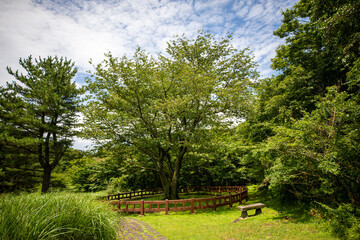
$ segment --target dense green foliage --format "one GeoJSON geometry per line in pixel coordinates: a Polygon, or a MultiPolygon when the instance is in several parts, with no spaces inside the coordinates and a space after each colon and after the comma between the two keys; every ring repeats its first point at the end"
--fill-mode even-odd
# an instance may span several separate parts
{"type": "Polygon", "coordinates": [[[360,30],[359,13],[359,1],[347,0],[349,1],[300,1],[291,9],[286,10],[283,14],[283,24],[274,34],[285,39],[286,43],[278,47],[276,56],[273,60],[273,69],[280,71],[280,74],[264,83],[261,90],[262,94],[263,104],[261,108],[262,118],[278,122],[283,122],[291,118],[299,119],[304,111],[310,112],[315,109],[316,97],[326,95],[327,87],[336,85],[340,91],[346,91],[350,93],[356,93],[359,87],[352,83],[351,90],[349,85],[351,81],[346,75],[353,70],[359,57],[359,34],[360,30]]]}
{"type": "Polygon", "coordinates": [[[118,148],[124,147],[130,149],[137,157],[137,165],[157,171],[167,199],[173,199],[178,197],[177,191],[181,168],[185,161],[187,153],[191,152],[196,145],[207,144],[203,141],[209,138],[209,128],[225,128],[232,124],[232,118],[245,117],[251,98],[251,79],[256,77],[253,63],[245,50],[239,51],[230,46],[230,36],[217,41],[211,35],[202,32],[195,39],[190,40],[185,37],[179,37],[168,43],[167,55],[160,55],[155,59],[139,49],[135,53],[132,58],[115,58],[109,53],[103,62],[95,66],[95,79],[89,79],[88,88],[92,98],[84,108],[86,133],[93,138],[106,144],[110,142],[118,148]]]}
{"type": "Polygon", "coordinates": [[[156,172],[147,170],[133,165],[134,161],[130,153],[111,152],[102,150],[99,150],[94,153],[87,153],[81,157],[75,158],[63,164],[61,171],[56,175],[63,184],[65,184],[66,189],[78,191],[92,192],[106,190],[109,194],[122,192],[130,190],[135,191],[141,189],[151,189],[160,188],[161,184],[156,172]]]}
{"type": "MultiPolygon", "coordinates": [[[[20,59],[19,63],[26,70],[26,75],[8,68],[7,69],[10,74],[14,76],[16,80],[4,87],[0,88],[1,95],[0,100],[0,144],[2,151],[1,159],[2,167],[5,173],[10,175],[10,180],[17,181],[18,177],[14,178],[11,174],[11,169],[16,169],[20,166],[33,172],[42,169],[43,173],[42,192],[47,192],[50,186],[50,181],[51,173],[57,165],[72,142],[72,138],[75,134],[73,129],[76,123],[76,116],[78,101],[78,95],[82,92],[77,89],[75,84],[72,80],[78,70],[74,67],[74,63],[63,58],[53,57],[35,59],[35,62],[31,56],[26,59],[20,59]]],[[[10,188],[14,184],[10,183],[10,188]]]]}
{"type": "Polygon", "coordinates": [[[358,160],[360,155],[359,141],[360,137],[360,113],[358,93],[359,83],[358,59],[360,51],[358,38],[360,33],[359,10],[359,1],[331,1],[327,4],[317,1],[300,1],[291,9],[284,12],[283,24],[274,34],[285,39],[286,43],[278,48],[276,57],[273,61],[273,69],[282,70],[280,74],[259,84],[259,98],[255,120],[265,123],[270,124],[274,135],[268,138],[261,148],[263,152],[262,162],[267,169],[266,181],[276,194],[282,188],[297,198],[307,201],[320,201],[335,206],[343,202],[350,203],[355,207],[360,207],[360,184],[359,180],[360,164],[358,160]]]}
{"type": "Polygon", "coordinates": [[[117,224],[118,218],[116,213],[110,210],[106,204],[92,200],[93,197],[87,194],[50,193],[45,195],[33,194],[25,194],[17,196],[9,195],[2,195],[0,198],[0,239],[7,240],[23,239],[26,240],[51,239],[116,239],[117,224]]]}
{"type": "Polygon", "coordinates": [[[266,147],[269,154],[275,153],[274,159],[268,172],[267,178],[270,182],[270,187],[275,187],[285,188],[290,192],[294,194],[297,198],[307,201],[315,201],[325,202],[334,205],[344,202],[353,204],[353,206],[359,206],[359,187],[360,162],[358,161],[360,145],[359,124],[358,114],[360,109],[358,104],[349,98],[346,92],[337,93],[336,88],[328,89],[328,94],[318,102],[316,104],[316,109],[310,113],[306,113],[301,120],[295,121],[289,126],[280,126],[275,129],[276,135],[268,139],[266,147]]]}
{"type": "Polygon", "coordinates": [[[352,207],[350,204],[342,204],[336,209],[332,209],[325,206],[331,219],[331,223],[332,229],[334,234],[338,236],[342,239],[351,240],[356,240],[360,239],[360,209],[352,207]]]}
{"type": "MultiPolygon", "coordinates": [[[[345,221],[340,213],[345,213],[354,224],[358,222],[358,214],[354,214],[360,209],[360,110],[359,85],[360,73],[359,68],[360,46],[360,2],[351,0],[339,1],[311,1],[301,0],[292,8],[283,12],[283,24],[274,34],[285,39],[285,44],[278,47],[276,56],[273,60],[273,68],[281,72],[277,76],[260,81],[257,88],[258,97],[253,115],[245,124],[263,126],[262,130],[270,130],[260,137],[261,141],[251,147],[243,157],[261,165],[264,171],[262,185],[268,189],[268,193],[283,203],[298,201],[315,204],[320,203],[333,211],[329,216],[339,223],[345,221]],[[344,212],[343,204],[355,210],[344,212]]],[[[345,224],[334,224],[336,228],[335,233],[344,238],[355,236],[358,229],[351,224],[343,222],[345,224]]],[[[251,146],[248,141],[247,146],[251,146]]]]}

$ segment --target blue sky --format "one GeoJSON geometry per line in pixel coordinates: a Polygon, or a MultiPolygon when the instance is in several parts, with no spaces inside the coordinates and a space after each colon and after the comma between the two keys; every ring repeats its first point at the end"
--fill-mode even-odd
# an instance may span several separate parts
{"type": "MultiPolygon", "coordinates": [[[[280,25],[282,17],[281,10],[292,7],[296,1],[292,0],[182,0],[175,1],[167,0],[34,0],[1,0],[0,19],[0,85],[13,80],[6,70],[6,65],[19,70],[18,59],[25,58],[31,54],[35,57],[53,55],[63,56],[73,60],[79,69],[79,74],[76,79],[77,83],[81,85],[86,71],[94,69],[88,62],[91,57],[96,64],[104,59],[104,53],[110,51],[115,56],[132,55],[137,45],[151,53],[155,54],[165,51],[166,43],[176,35],[184,34],[189,38],[195,36],[199,29],[207,30],[217,37],[225,36],[229,32],[233,33],[233,46],[239,49],[247,47],[252,51],[259,66],[258,70],[263,77],[271,76],[274,72],[270,68],[271,60],[275,55],[275,49],[283,41],[272,34],[280,25]]],[[[77,139],[74,147],[83,148],[89,141],[77,139]]]]}

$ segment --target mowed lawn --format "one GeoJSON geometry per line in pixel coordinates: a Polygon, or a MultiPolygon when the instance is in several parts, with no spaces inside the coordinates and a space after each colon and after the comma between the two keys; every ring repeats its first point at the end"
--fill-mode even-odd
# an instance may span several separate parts
{"type": "MultiPolygon", "coordinates": [[[[163,213],[152,213],[147,214],[143,217],[136,215],[127,215],[127,216],[136,218],[151,225],[157,231],[169,239],[260,239],[328,239],[338,239],[331,235],[329,227],[325,222],[312,217],[305,212],[300,214],[298,209],[293,209],[289,208],[279,211],[269,207],[263,208],[263,214],[255,216],[250,216],[255,213],[255,210],[248,211],[249,217],[245,219],[240,219],[241,212],[237,208],[235,204],[232,209],[225,207],[219,208],[215,213],[211,209],[201,210],[197,210],[195,214],[190,214],[189,211],[183,212],[170,212],[169,216],[163,213]]],[[[249,204],[261,201],[255,192],[250,190],[250,201],[244,204],[249,204]]]]}

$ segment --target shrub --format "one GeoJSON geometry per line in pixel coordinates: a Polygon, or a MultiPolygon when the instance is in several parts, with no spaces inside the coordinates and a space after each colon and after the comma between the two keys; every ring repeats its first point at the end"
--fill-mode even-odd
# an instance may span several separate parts
{"type": "Polygon", "coordinates": [[[117,235],[117,217],[115,212],[109,210],[107,205],[91,200],[88,194],[78,194],[56,193],[41,195],[33,193],[34,194],[24,194],[19,196],[9,195],[4,195],[0,197],[0,239],[5,240],[13,240],[20,239],[24,240],[53,239],[116,239],[117,235]]]}
{"type": "Polygon", "coordinates": [[[106,189],[107,181],[106,172],[107,172],[105,163],[104,159],[100,158],[84,157],[83,158],[70,161],[70,166],[67,170],[65,174],[68,177],[73,188],[78,191],[92,192],[99,191],[106,189]]]}
{"type": "Polygon", "coordinates": [[[335,235],[341,239],[354,240],[360,240],[360,209],[352,207],[350,204],[341,204],[337,209],[333,209],[326,207],[331,217],[331,226],[335,235]]]}
{"type": "Polygon", "coordinates": [[[107,193],[110,194],[114,194],[118,193],[125,192],[129,191],[128,187],[127,180],[128,175],[123,175],[123,176],[116,178],[112,178],[110,179],[109,184],[107,188],[107,193]]]}

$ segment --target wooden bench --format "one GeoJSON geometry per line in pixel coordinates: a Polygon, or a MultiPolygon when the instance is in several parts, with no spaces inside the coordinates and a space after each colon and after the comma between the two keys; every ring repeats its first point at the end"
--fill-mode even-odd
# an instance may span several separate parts
{"type": "Polygon", "coordinates": [[[238,206],[237,208],[241,211],[241,218],[245,218],[248,217],[247,211],[249,210],[256,209],[255,215],[261,214],[262,212],[261,208],[264,208],[265,206],[266,205],[261,203],[258,203],[254,204],[242,206],[238,206]]]}

